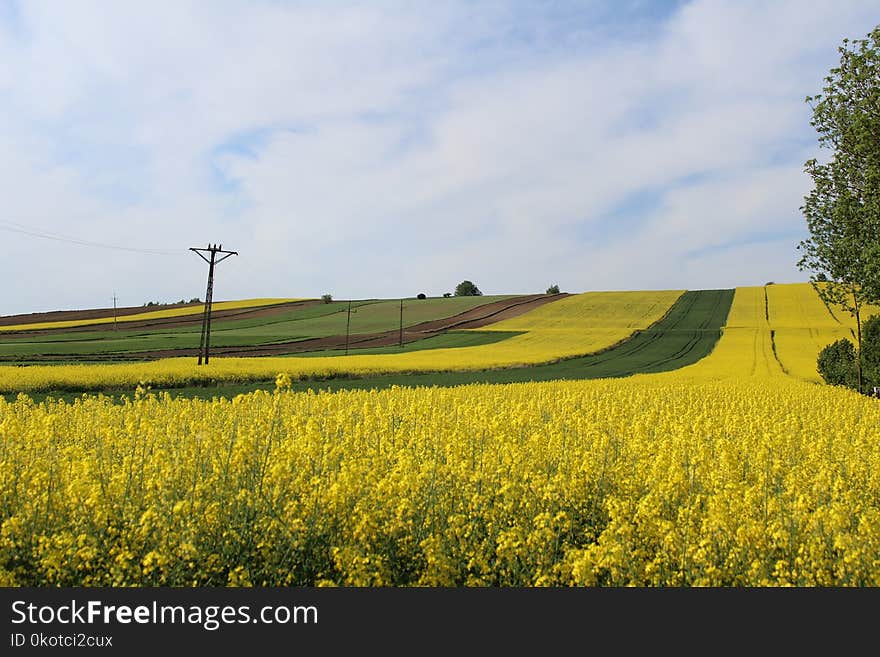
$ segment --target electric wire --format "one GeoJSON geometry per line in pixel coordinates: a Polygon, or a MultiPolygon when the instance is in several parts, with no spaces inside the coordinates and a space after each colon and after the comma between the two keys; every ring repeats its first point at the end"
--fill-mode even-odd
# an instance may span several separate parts
{"type": "Polygon", "coordinates": [[[174,250],[162,249],[148,249],[115,245],[80,239],[46,231],[40,231],[12,222],[4,221],[0,221],[0,230],[4,230],[39,238],[80,245],[115,250],[133,252],[151,255],[176,256],[184,255],[185,250],[181,249],[174,250]]]}

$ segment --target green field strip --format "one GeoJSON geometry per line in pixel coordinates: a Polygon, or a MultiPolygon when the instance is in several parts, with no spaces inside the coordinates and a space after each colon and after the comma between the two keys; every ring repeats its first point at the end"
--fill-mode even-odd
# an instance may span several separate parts
{"type": "MultiPolygon", "coordinates": [[[[297,322],[307,323],[313,321],[324,321],[331,317],[347,314],[347,302],[333,302],[293,312],[274,314],[272,316],[243,319],[225,318],[212,319],[212,332],[233,331],[272,327],[274,332],[281,332],[278,326],[289,324],[296,325],[297,322]]],[[[352,313],[360,308],[382,302],[377,300],[362,301],[352,302],[352,313]]]]}
{"type": "MultiPolygon", "coordinates": [[[[521,331],[489,331],[470,330],[466,331],[450,331],[411,342],[407,342],[403,348],[398,345],[385,347],[363,348],[357,348],[355,344],[350,347],[350,353],[355,353],[359,355],[380,354],[393,354],[410,353],[416,351],[436,349],[480,346],[496,343],[523,334],[521,331]]],[[[284,356],[298,358],[307,357],[345,356],[345,349],[331,349],[322,351],[300,352],[284,356]]],[[[125,357],[125,352],[117,353],[109,352],[95,352],[96,358],[92,360],[84,360],[80,358],[68,362],[81,364],[85,362],[99,364],[114,356],[125,357]]],[[[28,361],[26,356],[16,362],[20,364],[45,364],[34,360],[28,361]]]]}
{"type": "MultiPolygon", "coordinates": [[[[197,317],[191,325],[179,327],[169,327],[163,324],[157,324],[153,327],[134,327],[119,325],[118,329],[86,330],[80,328],[67,330],[25,335],[14,333],[0,334],[0,344],[70,342],[139,338],[161,335],[199,335],[201,330],[201,318],[197,317]]],[[[347,312],[347,302],[332,302],[328,304],[313,305],[289,310],[267,316],[241,319],[229,316],[216,317],[212,319],[212,336],[217,332],[271,325],[298,320],[309,320],[325,316],[347,312]]],[[[353,302],[352,308],[379,302],[375,300],[353,302]]]]}
{"type": "MultiPolygon", "coordinates": [[[[461,331],[450,331],[415,341],[406,343],[404,347],[397,345],[385,347],[359,348],[351,347],[349,352],[360,355],[383,354],[395,354],[410,353],[416,351],[436,349],[480,346],[499,342],[525,333],[521,331],[495,331],[463,330],[461,331]]],[[[312,357],[345,356],[345,349],[334,349],[309,352],[301,352],[287,355],[287,357],[312,357]]]]}
{"type": "MultiPolygon", "coordinates": [[[[487,297],[462,297],[419,300],[414,299],[404,300],[403,327],[409,327],[423,322],[448,318],[488,303],[509,299],[516,295],[487,297]]],[[[396,329],[400,326],[400,302],[383,300],[359,308],[352,307],[350,330],[351,334],[378,333],[396,329]]],[[[272,333],[278,335],[308,335],[312,337],[323,337],[346,334],[347,308],[344,307],[334,315],[321,317],[309,322],[296,321],[274,325],[272,333]]],[[[250,329],[239,329],[239,334],[258,339],[266,335],[261,326],[250,329]]]]}
{"type": "MultiPolygon", "coordinates": [[[[110,330],[45,334],[38,336],[0,336],[0,359],[19,362],[39,356],[110,356],[170,349],[196,349],[202,327],[197,323],[186,327],[146,329],[140,327],[134,331],[110,330]]],[[[327,304],[313,305],[279,314],[256,318],[216,320],[212,321],[211,344],[215,348],[259,346],[346,334],[348,301],[338,301],[327,304]]],[[[404,300],[404,327],[428,321],[448,318],[488,303],[514,298],[519,295],[494,295],[478,297],[459,297],[404,300]]],[[[350,335],[380,332],[397,329],[400,321],[400,300],[363,300],[352,303],[350,335]]]]}

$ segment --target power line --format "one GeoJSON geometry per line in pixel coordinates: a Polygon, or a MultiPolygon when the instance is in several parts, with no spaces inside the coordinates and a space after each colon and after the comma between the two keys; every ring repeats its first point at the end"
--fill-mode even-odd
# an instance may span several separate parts
{"type": "Polygon", "coordinates": [[[113,245],[74,238],[55,233],[35,230],[13,222],[0,221],[0,230],[4,230],[34,237],[85,246],[155,255],[182,255],[182,250],[145,249],[113,245]]]}

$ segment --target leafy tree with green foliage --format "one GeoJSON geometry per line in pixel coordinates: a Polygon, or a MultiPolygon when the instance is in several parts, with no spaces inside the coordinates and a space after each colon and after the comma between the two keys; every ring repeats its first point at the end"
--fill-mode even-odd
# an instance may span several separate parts
{"type": "Polygon", "coordinates": [[[322,301],[325,303],[330,303],[332,300],[332,295],[328,293],[326,293],[321,296],[322,301]]]}
{"type": "Polygon", "coordinates": [[[456,286],[454,294],[457,296],[482,296],[482,293],[474,283],[468,280],[464,280],[456,286]]]}
{"type": "Polygon", "coordinates": [[[558,294],[560,293],[560,289],[558,285],[554,284],[547,288],[546,293],[547,294],[558,294]]]}
{"type": "Polygon", "coordinates": [[[832,385],[840,385],[855,389],[858,384],[857,360],[855,348],[850,340],[843,338],[827,346],[820,352],[817,362],[817,368],[820,375],[825,382],[832,385]]]}
{"type": "Polygon", "coordinates": [[[863,369],[866,387],[867,390],[874,386],[880,386],[880,315],[874,315],[865,321],[863,328],[863,369]]]}
{"type": "Polygon", "coordinates": [[[839,49],[840,63],[826,78],[823,93],[806,98],[812,109],[811,125],[817,130],[819,145],[832,151],[827,163],[812,158],[805,163],[805,170],[813,179],[813,188],[805,198],[801,209],[806,219],[810,237],[800,242],[797,249],[803,252],[797,267],[811,272],[810,280],[825,303],[835,305],[850,313],[856,319],[856,365],[858,390],[862,389],[862,330],[861,313],[865,304],[880,301],[880,25],[862,39],[851,42],[846,38],[839,49]]]}
{"type": "MultiPolygon", "coordinates": [[[[849,339],[841,339],[824,348],[820,353],[817,363],[817,368],[822,379],[828,384],[840,385],[859,390],[859,376],[856,349],[849,339]]],[[[862,333],[862,391],[870,390],[873,386],[880,386],[880,315],[873,315],[864,322],[862,333]]]]}

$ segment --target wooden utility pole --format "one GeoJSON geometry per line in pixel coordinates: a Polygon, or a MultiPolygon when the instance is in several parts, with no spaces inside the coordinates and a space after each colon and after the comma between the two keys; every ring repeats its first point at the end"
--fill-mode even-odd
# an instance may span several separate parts
{"type": "Polygon", "coordinates": [[[403,333],[403,298],[400,301],[400,313],[399,336],[399,344],[401,348],[404,346],[403,333]]]}
{"type": "Polygon", "coordinates": [[[198,364],[208,364],[209,360],[210,330],[212,302],[214,266],[232,255],[239,255],[234,251],[224,251],[221,246],[208,244],[206,249],[192,247],[188,249],[193,251],[209,264],[205,305],[203,316],[199,349],[198,364]],[[210,257],[206,257],[202,252],[210,253],[210,257]],[[223,254],[220,258],[215,257],[218,253],[223,254]]]}
{"type": "Polygon", "coordinates": [[[348,355],[349,347],[350,318],[351,312],[351,299],[348,303],[347,316],[346,332],[345,347],[345,355],[348,355]]]}
{"type": "Polygon", "coordinates": [[[118,330],[117,329],[117,299],[115,291],[113,297],[114,320],[114,331],[118,330]]]}

